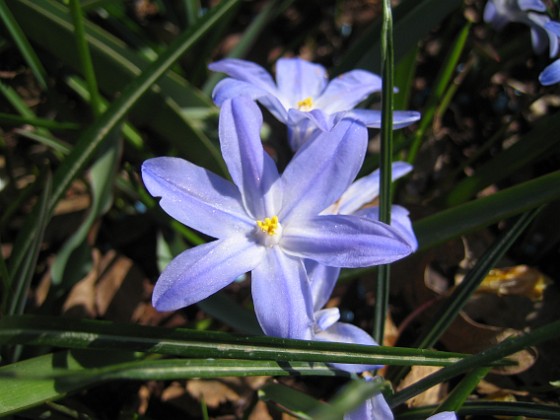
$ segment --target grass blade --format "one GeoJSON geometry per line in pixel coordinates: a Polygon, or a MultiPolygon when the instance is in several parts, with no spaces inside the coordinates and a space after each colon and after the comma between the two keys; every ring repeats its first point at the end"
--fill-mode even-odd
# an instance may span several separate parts
{"type": "MultiPolygon", "coordinates": [[[[392,13],[390,1],[383,0],[383,23],[381,35],[382,39],[382,106],[380,178],[379,211],[379,221],[387,224],[391,224],[392,178],[393,134],[393,118],[394,62],[392,13]]],[[[390,276],[390,265],[380,265],[378,269],[376,288],[376,303],[374,311],[374,324],[373,337],[379,344],[383,344],[385,322],[388,308],[390,276]]]]}
{"type": "Polygon", "coordinates": [[[525,348],[531,346],[553,339],[560,336],[560,320],[538,328],[527,334],[517,337],[508,339],[493,347],[482,352],[468,357],[452,365],[442,369],[428,376],[408,387],[398,392],[391,397],[389,403],[392,408],[402,403],[437,384],[444,382],[458,375],[473,369],[477,369],[482,367],[493,361],[499,360],[525,348]]]}
{"type": "Polygon", "coordinates": [[[0,4],[0,18],[16,44],[20,52],[32,71],[42,89],[47,89],[46,72],[30,44],[24,32],[16,20],[5,2],[3,0],[0,4]]]}
{"type": "Polygon", "coordinates": [[[557,171],[503,190],[499,192],[435,214],[420,220],[413,225],[418,239],[420,249],[426,249],[461,235],[489,225],[550,202],[560,198],[560,171],[557,171]]]}
{"type": "Polygon", "coordinates": [[[102,109],[101,98],[99,94],[95,72],[86,37],[84,25],[84,17],[82,11],[81,5],[79,0],[69,0],[69,5],[74,25],[74,33],[77,45],[77,49],[81,67],[88,87],[93,114],[97,117],[102,113],[102,109]]]}
{"type": "MultiPolygon", "coordinates": [[[[441,303],[440,309],[433,317],[425,331],[415,342],[411,347],[420,348],[428,348],[433,346],[454,321],[461,310],[486,276],[488,272],[492,269],[529,225],[540,211],[541,207],[530,211],[521,216],[512,227],[499,238],[480,258],[475,266],[470,270],[461,283],[444,302],[441,303]]],[[[390,376],[393,382],[397,383],[405,376],[405,369],[396,369],[390,376]]]]}
{"type": "MultiPolygon", "coordinates": [[[[300,361],[305,362],[379,364],[449,366],[466,357],[461,354],[422,349],[358,345],[354,344],[292,340],[262,336],[252,337],[240,336],[223,333],[182,329],[170,329],[96,321],[63,319],[55,317],[43,317],[23,316],[1,319],[0,324],[0,344],[19,344],[87,349],[136,351],[186,357],[229,358],[251,360],[271,360],[286,362],[300,361]]],[[[512,364],[508,360],[496,364],[512,364]]]]}
{"type": "MultiPolygon", "coordinates": [[[[418,41],[422,39],[434,28],[451,13],[457,10],[463,4],[462,0],[408,0],[401,3],[394,11],[395,58],[397,62],[412,49],[417,45],[418,41]]],[[[348,50],[336,69],[334,74],[340,74],[356,68],[379,72],[380,66],[380,41],[374,41],[380,31],[380,22],[375,22],[348,50]]]]}
{"type": "MultiPolygon", "coordinates": [[[[178,37],[170,47],[136,79],[123,91],[121,95],[81,137],[76,145],[55,172],[53,183],[54,187],[47,209],[47,214],[52,214],[53,210],[71,183],[85,168],[102,144],[108,140],[108,134],[115,128],[138,101],[153,85],[175,62],[182,55],[203,38],[206,33],[225,15],[237,5],[238,1],[232,0],[222,3],[201,19],[195,27],[178,37]]],[[[31,246],[34,228],[33,221],[36,215],[32,214],[22,231],[25,241],[17,248],[18,252],[10,259],[11,271],[17,271],[27,251],[31,246]]]]}
{"type": "Polygon", "coordinates": [[[491,368],[483,367],[474,370],[466,375],[441,404],[437,408],[432,415],[438,412],[451,411],[457,412],[480,382],[489,372],[491,368]]]}
{"type": "Polygon", "coordinates": [[[468,200],[485,187],[516,173],[525,166],[549,155],[557,147],[560,140],[557,134],[560,130],[560,114],[558,112],[543,119],[528,133],[524,135],[522,139],[481,166],[477,168],[473,175],[453,184],[453,189],[444,199],[445,205],[452,206],[460,204],[468,200]]]}

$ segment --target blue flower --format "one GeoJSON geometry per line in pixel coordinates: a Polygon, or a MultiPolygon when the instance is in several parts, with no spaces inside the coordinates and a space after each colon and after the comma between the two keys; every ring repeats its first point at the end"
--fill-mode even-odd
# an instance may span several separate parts
{"type": "Polygon", "coordinates": [[[329,132],[325,132],[299,150],[281,175],[272,159],[263,149],[259,135],[263,117],[257,105],[246,96],[224,101],[220,115],[219,130],[222,153],[233,183],[203,168],[178,158],[164,157],[146,160],[142,167],[142,178],[152,196],[161,197],[160,205],[173,218],[217,240],[187,250],[176,257],[163,271],[154,288],[153,303],[157,310],[173,310],[193,304],[218,291],[246,272],[252,272],[252,294],[256,314],[263,331],[268,335],[293,338],[309,338],[309,327],[314,321],[311,291],[303,260],[339,267],[357,267],[388,263],[410,254],[412,248],[398,230],[382,223],[359,217],[343,215],[319,215],[322,211],[340,197],[359,171],[367,147],[367,129],[355,120],[343,119],[329,132]]]}
{"type": "MultiPolygon", "coordinates": [[[[276,84],[268,72],[255,63],[238,59],[225,59],[208,65],[211,70],[225,73],[230,76],[218,83],[213,92],[213,100],[220,107],[225,100],[241,95],[246,95],[257,100],[264,106],[280,121],[288,125],[290,145],[294,151],[300,148],[307,140],[315,135],[317,130],[329,131],[343,116],[357,119],[369,127],[379,128],[381,124],[381,111],[360,109],[352,109],[370,95],[381,90],[382,81],[378,75],[362,70],[355,70],[342,74],[329,82],[326,70],[323,66],[309,62],[299,58],[280,58],[276,64],[276,84]]],[[[411,111],[395,111],[393,114],[394,128],[400,128],[411,124],[420,118],[420,113],[411,111]]]]}
{"type": "MultiPolygon", "coordinates": [[[[542,85],[547,86],[560,82],[560,58],[549,65],[543,70],[539,76],[539,81],[542,85]]],[[[554,34],[558,37],[560,37],[560,23],[553,21],[549,21],[545,26],[546,29],[554,34]]]]}
{"type": "Polygon", "coordinates": [[[523,23],[531,28],[531,36],[533,48],[536,54],[542,53],[548,45],[550,58],[556,55],[558,51],[558,40],[557,36],[550,32],[545,26],[551,20],[550,17],[540,12],[546,12],[546,5],[540,0],[488,0],[484,10],[484,20],[493,26],[497,30],[501,30],[507,23],[512,22],[523,23]]]}

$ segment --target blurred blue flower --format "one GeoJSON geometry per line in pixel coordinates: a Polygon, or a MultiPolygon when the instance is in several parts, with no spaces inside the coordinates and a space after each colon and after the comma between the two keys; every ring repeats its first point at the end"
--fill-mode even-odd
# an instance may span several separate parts
{"type": "Polygon", "coordinates": [[[484,10],[484,21],[492,25],[497,30],[501,30],[507,23],[512,22],[522,23],[530,27],[532,43],[535,54],[543,53],[547,46],[549,47],[549,56],[552,57],[556,55],[558,51],[558,39],[556,35],[548,30],[545,25],[552,19],[542,12],[546,12],[546,5],[540,0],[488,0],[484,10]]]}
{"type": "MultiPolygon", "coordinates": [[[[539,81],[542,85],[547,86],[558,83],[560,82],[560,58],[549,65],[543,70],[539,76],[539,81]]],[[[554,34],[558,37],[560,37],[560,23],[553,21],[549,21],[545,26],[546,29],[554,34]]]]}
{"type": "MultiPolygon", "coordinates": [[[[368,400],[354,411],[345,415],[343,420],[394,420],[394,416],[382,393],[379,393],[368,400]]],[[[427,418],[426,420],[457,420],[457,415],[453,412],[447,411],[438,413],[427,418]]]]}
{"type": "Polygon", "coordinates": [[[412,248],[398,229],[366,218],[342,215],[320,215],[321,211],[338,199],[351,183],[361,167],[367,146],[367,129],[359,122],[343,118],[330,132],[325,132],[299,150],[281,175],[271,157],[264,152],[259,135],[263,117],[257,105],[246,96],[224,101],[220,115],[219,130],[222,153],[233,183],[203,168],[178,158],[164,157],[146,160],[142,167],[142,176],[147,189],[153,196],[162,197],[160,205],[170,215],[181,222],[217,240],[186,250],[175,258],[162,273],[154,289],[153,304],[157,310],[174,310],[198,302],[234,281],[239,275],[251,271],[253,300],[257,317],[264,332],[268,335],[293,338],[309,339],[314,317],[311,289],[303,260],[310,260],[338,267],[357,267],[388,263],[410,254],[412,248]]]}
{"type": "MultiPolygon", "coordinates": [[[[379,76],[363,70],[353,70],[337,77],[329,82],[326,70],[323,66],[309,62],[299,58],[280,58],[276,64],[276,84],[268,72],[256,63],[238,59],[226,59],[210,64],[209,68],[214,71],[226,73],[229,77],[219,82],[213,92],[213,100],[220,107],[225,100],[241,95],[246,95],[258,101],[264,106],[280,121],[288,125],[290,146],[295,151],[319,131],[328,131],[343,117],[355,118],[368,127],[379,128],[381,124],[381,110],[352,109],[371,94],[381,90],[382,82],[379,76]]],[[[393,116],[394,128],[401,128],[411,124],[420,118],[420,113],[412,111],[394,111],[393,116]]]]}

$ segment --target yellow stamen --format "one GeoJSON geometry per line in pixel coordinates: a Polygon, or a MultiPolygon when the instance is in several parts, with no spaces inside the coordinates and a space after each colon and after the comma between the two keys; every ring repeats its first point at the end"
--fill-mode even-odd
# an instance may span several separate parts
{"type": "Polygon", "coordinates": [[[258,221],[256,222],[258,227],[264,232],[271,236],[275,235],[279,225],[277,216],[273,216],[272,218],[265,218],[264,221],[258,221]]]}
{"type": "Polygon", "coordinates": [[[312,110],[313,106],[313,99],[310,97],[308,97],[304,99],[297,102],[297,106],[298,110],[306,112],[312,110]]]}

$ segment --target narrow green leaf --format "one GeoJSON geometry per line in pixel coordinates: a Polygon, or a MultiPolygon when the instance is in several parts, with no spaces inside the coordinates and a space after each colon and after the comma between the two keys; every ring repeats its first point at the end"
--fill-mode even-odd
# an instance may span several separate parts
{"type": "MultiPolygon", "coordinates": [[[[396,6],[394,13],[394,45],[396,62],[405,55],[432,30],[436,27],[451,13],[459,9],[464,2],[460,0],[407,0],[396,6]]],[[[363,34],[347,51],[340,63],[335,69],[335,73],[338,74],[358,68],[379,72],[380,67],[380,41],[376,41],[381,26],[380,22],[374,22],[363,34]]]]}
{"type": "MultiPolygon", "coordinates": [[[[13,108],[24,118],[33,119],[37,118],[35,114],[27,105],[23,99],[19,96],[15,90],[1,82],[0,83],[0,92],[6,99],[13,108]]],[[[40,134],[47,137],[51,135],[45,128],[39,127],[35,130],[40,134]]]]}
{"type": "Polygon", "coordinates": [[[5,415],[26,409],[44,402],[54,400],[88,387],[112,380],[166,380],[196,378],[217,378],[227,376],[287,376],[295,374],[303,376],[348,376],[347,372],[337,371],[322,363],[293,362],[288,365],[272,361],[262,361],[190,359],[132,360],[134,355],[120,352],[63,351],[42,356],[11,364],[0,368],[0,415],[5,415]]]}
{"type": "MultiPolygon", "coordinates": [[[[422,219],[412,224],[419,243],[419,250],[425,250],[460,236],[488,226],[500,221],[556,200],[560,199],[560,170],[501,191],[492,195],[478,199],[456,207],[442,211],[422,219]]],[[[375,270],[377,266],[368,268],[348,269],[343,271],[340,278],[349,279],[375,270]]]]}
{"type": "MultiPolygon", "coordinates": [[[[133,148],[139,151],[143,151],[144,143],[141,135],[133,125],[126,121],[122,126],[122,135],[133,148]]],[[[70,76],[65,79],[66,84],[85,101],[88,102],[92,99],[84,81],[77,77],[70,76]]],[[[104,112],[108,106],[108,102],[102,97],[100,97],[101,105],[101,112],[104,112]]]]}
{"type": "MultiPolygon", "coordinates": [[[[172,65],[175,61],[204,36],[222,16],[226,14],[238,4],[237,0],[231,0],[222,3],[205,16],[193,29],[179,36],[171,46],[135,80],[125,89],[119,97],[103,114],[96,122],[85,131],[71,152],[57,169],[54,176],[52,195],[47,207],[48,215],[52,214],[53,210],[71,183],[85,168],[101,145],[108,140],[108,134],[116,127],[135,104],[172,65]]],[[[24,240],[17,249],[17,253],[10,258],[10,270],[16,272],[30,246],[34,228],[33,222],[35,215],[31,213],[26,224],[22,230],[24,240]]]]}
{"type": "MultiPolygon", "coordinates": [[[[308,341],[283,339],[261,336],[254,337],[240,336],[217,332],[180,329],[170,329],[96,321],[63,319],[56,317],[45,317],[22,316],[0,319],[0,344],[12,345],[17,344],[89,349],[115,349],[189,357],[226,358],[253,360],[270,360],[286,362],[304,362],[419,365],[449,366],[463,359],[466,355],[431,350],[308,341]]],[[[510,361],[502,361],[494,365],[510,365],[510,361]]]]}
{"type": "Polygon", "coordinates": [[[293,416],[304,419],[312,419],[307,413],[309,413],[325,404],[302,392],[281,384],[273,383],[269,383],[262,387],[258,392],[259,398],[264,401],[272,401],[281,407],[284,411],[293,416]]]}
{"type": "Polygon", "coordinates": [[[76,372],[89,367],[105,366],[128,360],[132,360],[135,356],[129,353],[124,353],[116,351],[98,353],[79,351],[64,351],[48,354],[0,367],[0,416],[5,415],[26,409],[47,401],[55,400],[92,384],[92,378],[88,376],[69,382],[64,382],[55,378],[56,374],[76,372]]]}
{"type": "Polygon", "coordinates": [[[499,192],[435,214],[420,220],[414,224],[414,229],[418,239],[420,249],[427,249],[451,239],[497,222],[560,198],[560,171],[557,171],[503,190],[499,192]]]}
{"type": "Polygon", "coordinates": [[[97,117],[102,113],[102,108],[101,99],[99,94],[96,76],[86,37],[84,25],[84,18],[81,7],[80,0],[69,0],[69,6],[74,25],[74,34],[77,46],[78,55],[80,60],[81,69],[87,84],[94,116],[97,117]]]}
{"type": "Polygon", "coordinates": [[[41,63],[29,42],[24,32],[21,28],[8,7],[4,1],[0,1],[0,18],[9,32],[20,51],[23,57],[29,66],[40,85],[43,89],[47,89],[46,73],[41,63]]]}
{"type": "Polygon", "coordinates": [[[41,127],[56,130],[76,130],[80,129],[80,125],[76,123],[66,122],[59,122],[51,120],[36,117],[18,116],[4,113],[0,113],[0,123],[10,125],[23,125],[28,124],[37,127],[41,127]]]}
{"type": "Polygon", "coordinates": [[[385,386],[385,381],[379,376],[370,381],[356,380],[350,382],[326,405],[321,406],[316,410],[310,413],[313,419],[330,420],[338,420],[342,418],[344,414],[350,413],[356,409],[368,399],[381,392],[385,386]]]}
{"type": "MultiPolygon", "coordinates": [[[[560,411],[558,405],[548,405],[529,402],[512,402],[490,401],[467,401],[457,413],[460,416],[481,416],[485,417],[490,416],[512,416],[524,418],[554,420],[560,419],[560,411]]],[[[436,406],[423,406],[398,415],[396,419],[403,420],[425,420],[433,411],[436,406]]]]}
{"type": "Polygon", "coordinates": [[[116,126],[108,135],[108,140],[103,146],[104,150],[91,167],[89,174],[91,197],[91,203],[86,217],[82,222],[77,230],[64,244],[57,254],[51,270],[53,284],[67,290],[86,275],[91,267],[91,250],[86,242],[89,232],[96,220],[108,210],[112,201],[112,195],[114,181],[121,152],[120,127],[116,126]]]}
{"type": "Polygon", "coordinates": [[[451,392],[432,414],[445,411],[458,411],[480,382],[489,373],[491,368],[485,367],[476,369],[470,372],[455,386],[451,392]]]}
{"type": "MultiPolygon", "coordinates": [[[[411,347],[418,348],[428,348],[433,346],[454,321],[461,310],[478,287],[488,273],[498,262],[517,239],[521,235],[534,219],[541,209],[541,207],[530,211],[521,216],[511,228],[507,231],[490,247],[486,251],[479,259],[476,264],[467,274],[459,286],[455,288],[450,296],[442,302],[439,310],[432,318],[429,322],[425,324],[422,333],[411,347]]],[[[401,379],[405,376],[406,370],[401,368],[391,371],[389,376],[394,383],[399,383],[401,379]]]]}
{"type": "MultiPolygon", "coordinates": [[[[108,140],[103,146],[103,150],[92,166],[89,174],[91,197],[92,202],[87,216],[78,229],[65,243],[59,251],[51,268],[53,284],[67,290],[86,275],[91,267],[91,251],[86,241],[91,228],[97,219],[107,211],[112,201],[113,184],[121,149],[120,128],[117,124],[107,136],[108,140]]],[[[69,0],[69,5],[74,27],[74,33],[81,69],[86,81],[89,102],[96,120],[106,108],[99,93],[96,76],[86,36],[84,25],[84,18],[79,0],[69,0]]]]}
{"type": "MultiPolygon", "coordinates": [[[[194,120],[184,111],[193,108],[214,108],[211,100],[173,71],[168,71],[157,80],[157,88],[151,89],[141,95],[129,111],[136,121],[140,121],[164,141],[169,143],[184,157],[215,172],[223,171],[224,166],[216,143],[211,141],[199,127],[202,122],[194,120]]],[[[66,7],[53,0],[43,0],[39,2],[32,0],[6,0],[29,38],[63,64],[80,71],[78,64],[79,60],[73,37],[74,25],[66,7]],[[44,33],[50,34],[45,38],[44,33]]],[[[90,21],[84,21],[85,30],[96,72],[100,90],[111,98],[123,93],[123,87],[130,83],[134,83],[151,64],[147,58],[90,21]]],[[[209,33],[215,33],[218,26],[231,16],[231,12],[240,4],[240,0],[228,0],[211,9],[197,24],[179,38],[183,39],[203,28],[205,42],[209,33]]],[[[193,40],[193,44],[201,40],[198,35],[193,40]]],[[[192,44],[187,49],[192,52],[192,44]]],[[[180,41],[176,39],[175,45],[180,41]]]]}
{"type": "Polygon", "coordinates": [[[197,303],[200,308],[215,319],[220,321],[230,326],[239,332],[247,334],[260,335],[262,331],[253,311],[246,310],[224,293],[219,292],[197,303]]]}
{"type": "Polygon", "coordinates": [[[190,26],[194,25],[197,21],[201,14],[201,6],[199,0],[182,0],[183,7],[185,12],[187,25],[190,26]]]}
{"type": "Polygon", "coordinates": [[[394,407],[404,402],[437,384],[444,382],[456,376],[473,369],[477,369],[487,365],[492,362],[501,359],[530,346],[533,346],[560,336],[560,320],[538,328],[524,335],[508,339],[480,353],[468,357],[450,366],[444,368],[403,389],[392,396],[389,402],[390,406],[394,407]]]}
{"type": "MultiPolygon", "coordinates": [[[[0,367],[0,415],[6,415],[32,407],[46,401],[62,397],[72,390],[72,387],[68,388],[62,387],[53,380],[45,379],[41,380],[35,379],[18,379],[4,375],[10,374],[14,375],[17,373],[22,375],[29,374],[38,374],[52,371],[54,363],[58,356],[53,354],[46,355],[0,367]]],[[[68,366],[69,369],[74,369],[79,367],[75,360],[65,357],[66,360],[71,362],[68,366]]],[[[63,352],[67,354],[70,352],[63,352]]]]}
{"type": "Polygon", "coordinates": [[[58,157],[62,158],[62,156],[67,154],[71,151],[71,146],[67,143],[52,136],[45,136],[35,131],[31,131],[26,129],[15,129],[14,131],[19,135],[27,138],[31,140],[35,141],[48,147],[55,151],[58,157]]]}
{"type": "Polygon", "coordinates": [[[504,256],[507,251],[532,222],[541,209],[541,207],[530,211],[521,216],[511,228],[506,232],[480,257],[475,266],[467,274],[463,280],[442,305],[441,311],[436,314],[433,319],[434,323],[429,330],[413,347],[420,348],[427,348],[433,346],[441,336],[453,322],[456,317],[491,269],[495,267],[499,260],[504,256]]]}
{"type": "Polygon", "coordinates": [[[471,23],[468,21],[458,35],[452,47],[451,51],[446,58],[435,81],[435,87],[432,94],[429,99],[427,104],[423,107],[422,117],[418,127],[415,132],[413,141],[408,152],[407,161],[410,163],[414,163],[426,130],[433,124],[433,120],[438,106],[450,82],[465,48],[468,37],[470,33],[471,23]]]}
{"type": "MultiPolygon", "coordinates": [[[[23,313],[25,302],[27,298],[28,289],[31,283],[42,242],[45,229],[50,219],[50,215],[48,208],[52,185],[51,173],[47,171],[41,196],[35,207],[36,211],[37,217],[33,222],[34,228],[34,235],[29,240],[31,244],[21,266],[18,266],[16,270],[12,269],[10,281],[9,292],[4,295],[2,307],[8,309],[4,312],[10,315],[23,313]]],[[[16,245],[22,242],[16,241],[16,245]]]]}
{"type": "Polygon", "coordinates": [[[516,143],[477,168],[474,174],[453,185],[453,189],[444,200],[446,205],[451,206],[460,204],[468,200],[483,188],[516,173],[525,166],[549,155],[551,151],[558,147],[560,140],[557,134],[560,130],[560,111],[539,121],[530,132],[526,134],[516,143]]]}

